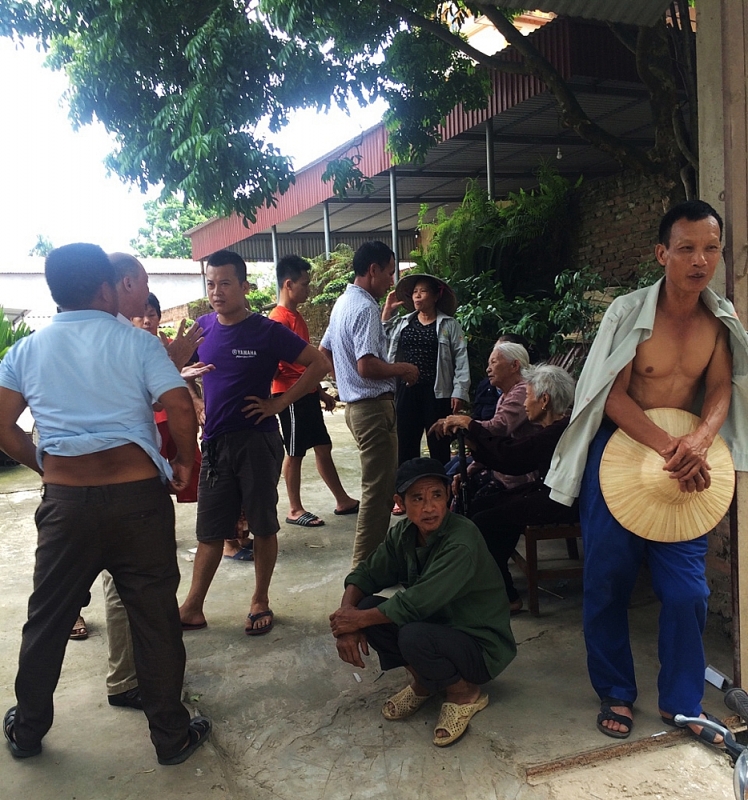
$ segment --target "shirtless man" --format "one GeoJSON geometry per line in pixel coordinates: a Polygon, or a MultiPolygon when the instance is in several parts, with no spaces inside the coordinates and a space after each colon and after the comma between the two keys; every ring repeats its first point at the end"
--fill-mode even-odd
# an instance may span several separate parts
{"type": "Polygon", "coordinates": [[[174,535],[174,509],[165,482],[179,489],[187,484],[192,467],[197,424],[189,392],[161,344],[146,332],[118,323],[117,273],[104,252],[96,245],[76,244],[56,249],[46,258],[45,273],[53,298],[62,310],[48,327],[14,345],[0,364],[0,447],[44,478],[42,500],[36,515],[38,537],[33,590],[24,627],[15,688],[18,703],[6,712],[2,729],[14,758],[38,756],[53,719],[53,694],[59,678],[69,631],[95,578],[104,568],[111,573],[131,623],[135,664],[144,709],[160,765],[183,763],[205,740],[212,726],[207,718],[191,718],[181,701],[185,656],[176,597],[179,578],[174,535]],[[168,410],[171,433],[178,452],[170,466],[159,454],[151,404],[157,400],[168,410]],[[37,450],[16,422],[28,404],[40,431],[37,450]]]}
{"type": "MultiPolygon", "coordinates": [[[[740,409],[731,409],[732,353],[746,351],[748,340],[729,303],[707,288],[721,257],[722,222],[716,211],[699,200],[677,205],[663,217],[654,254],[666,273],[659,283],[614,300],[605,316],[578,383],[572,422],[559,443],[546,482],[552,487],[551,498],[568,505],[578,493],[585,554],[584,623],[590,679],[602,702],[597,728],[609,737],[627,738],[633,726],[632,709],[637,693],[628,633],[627,606],[643,558],[647,558],[655,590],[662,604],[659,637],[659,710],[664,722],[672,724],[673,715],[704,716],[701,712],[705,665],[702,641],[709,592],[705,577],[707,536],[676,543],[644,540],[625,529],[613,518],[601,495],[598,472],[604,446],[617,427],[663,456],[663,467],[685,492],[702,491],[710,485],[707,451],[726,419],[740,409]],[[649,420],[643,411],[657,407],[672,407],[698,413],[702,421],[692,434],[675,438],[649,420]],[[703,391],[703,403],[699,409],[697,399],[703,391]]],[[[694,725],[693,733],[712,743],[721,741],[708,730],[694,725]]],[[[735,442],[728,425],[722,432],[731,446],[735,442]]]]}

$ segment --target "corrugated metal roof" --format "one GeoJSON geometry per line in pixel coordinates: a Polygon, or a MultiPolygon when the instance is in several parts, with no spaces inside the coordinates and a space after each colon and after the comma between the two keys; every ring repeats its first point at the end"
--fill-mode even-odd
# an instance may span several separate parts
{"type": "MultiPolygon", "coordinates": [[[[564,16],[647,26],[652,26],[662,16],[669,5],[671,0],[610,0],[533,0],[533,10],[555,13],[564,16]]],[[[488,0],[492,5],[505,8],[516,8],[517,0],[488,0]]]]}
{"type": "MultiPolygon", "coordinates": [[[[449,114],[441,130],[443,141],[429,152],[423,165],[408,164],[397,166],[398,222],[401,234],[415,230],[420,203],[453,208],[463,199],[467,179],[473,177],[486,186],[485,121],[491,118],[495,134],[494,156],[495,196],[535,186],[534,172],[542,158],[552,158],[562,173],[575,180],[581,173],[589,179],[619,171],[617,163],[570,131],[561,128],[557,103],[541,82],[529,76],[493,72],[493,88],[487,110],[466,113],[460,105],[449,114]],[[561,147],[562,161],[555,161],[561,147]]],[[[221,247],[237,247],[237,243],[259,234],[268,234],[274,224],[280,237],[315,232],[319,243],[323,225],[323,201],[329,200],[332,233],[381,235],[390,230],[389,177],[390,158],[385,149],[386,133],[382,124],[297,173],[296,182],[273,209],[260,209],[256,223],[246,228],[238,217],[210,221],[189,232],[193,246],[193,259],[203,258],[221,247]],[[356,146],[364,158],[359,168],[372,180],[374,190],[368,198],[354,197],[342,201],[331,196],[331,186],[319,179],[329,159],[356,152],[356,146]]],[[[604,124],[605,130],[644,146],[652,144],[653,133],[647,92],[637,78],[633,56],[621,45],[605,24],[559,18],[530,35],[539,50],[557,66],[591,119],[604,124]]],[[[519,57],[509,49],[500,57],[514,60],[519,57]]]]}

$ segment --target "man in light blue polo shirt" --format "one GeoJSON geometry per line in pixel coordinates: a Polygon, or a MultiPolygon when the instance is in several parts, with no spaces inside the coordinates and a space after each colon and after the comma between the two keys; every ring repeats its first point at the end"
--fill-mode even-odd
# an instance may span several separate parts
{"type": "Polygon", "coordinates": [[[363,244],[353,257],[354,282],[334,304],[328,328],[319,347],[332,361],[340,398],[346,404],[345,417],[360,453],[362,488],[353,557],[353,567],[368,557],[384,539],[388,529],[395,490],[395,475],[397,467],[397,438],[394,399],[397,377],[411,385],[419,379],[416,365],[402,362],[392,364],[387,361],[387,346],[378,303],[392,288],[395,269],[394,252],[382,242],[374,241],[363,244]]]}
{"type": "Polygon", "coordinates": [[[187,484],[192,467],[197,424],[189,392],[160,342],[146,332],[119,323],[115,272],[105,253],[96,245],[76,244],[57,249],[48,256],[44,272],[53,297],[62,310],[49,326],[13,346],[0,365],[0,448],[44,477],[43,498],[36,515],[38,537],[33,590],[23,634],[16,685],[17,704],[4,715],[3,730],[14,758],[25,758],[41,754],[41,741],[53,723],[53,695],[60,673],[69,631],[96,576],[105,569],[111,573],[131,621],[135,661],[143,704],[160,764],[180,764],[206,740],[211,722],[199,716],[191,720],[181,701],[185,657],[176,598],[179,577],[174,540],[174,509],[165,484],[170,481],[176,490],[187,484]],[[152,408],[156,400],[168,410],[170,431],[179,452],[170,465],[160,456],[152,408]],[[16,422],[27,405],[38,423],[39,441],[37,451],[16,422]]]}

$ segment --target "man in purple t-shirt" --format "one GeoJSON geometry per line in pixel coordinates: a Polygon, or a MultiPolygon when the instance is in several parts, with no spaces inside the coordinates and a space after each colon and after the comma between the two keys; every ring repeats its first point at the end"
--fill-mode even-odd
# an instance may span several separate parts
{"type": "Polygon", "coordinates": [[[198,630],[208,626],[203,611],[204,601],[222,555],[224,539],[231,537],[242,508],[254,537],[255,588],[245,628],[246,635],[267,634],[273,626],[273,613],[269,605],[269,587],[277,556],[277,486],[284,454],[276,414],[293,402],[314,390],[331,366],[325,356],[283,325],[247,310],[245,296],[249,290],[244,259],[232,251],[222,250],[208,258],[206,277],[208,297],[215,312],[196,321],[203,330],[204,341],[197,350],[199,360],[215,365],[215,370],[203,376],[204,403],[193,393],[199,420],[203,426],[203,457],[198,490],[197,527],[198,545],[189,593],[180,609],[183,630],[198,630]],[[306,367],[302,377],[284,394],[271,398],[271,382],[281,360],[306,367]]]}

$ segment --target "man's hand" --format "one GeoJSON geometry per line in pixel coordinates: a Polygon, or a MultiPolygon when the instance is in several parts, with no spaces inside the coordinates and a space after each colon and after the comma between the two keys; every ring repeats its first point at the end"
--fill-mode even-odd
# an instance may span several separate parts
{"type": "Polygon", "coordinates": [[[458,414],[462,407],[462,399],[455,397],[451,397],[451,410],[453,415],[458,414]]]}
{"type": "Polygon", "coordinates": [[[679,487],[682,492],[700,492],[707,488],[711,485],[711,479],[708,468],[702,468],[694,477],[686,480],[679,480],[679,487]]]}
{"type": "Polygon", "coordinates": [[[199,397],[193,396],[192,399],[193,404],[197,420],[199,426],[204,427],[206,418],[205,409],[205,404],[203,399],[199,397]]]}
{"type": "Polygon", "coordinates": [[[405,382],[407,386],[411,386],[417,383],[419,375],[419,371],[417,366],[406,362],[399,362],[400,372],[400,378],[405,382]]]}
{"type": "Polygon", "coordinates": [[[320,401],[324,406],[325,410],[329,412],[333,412],[336,407],[336,399],[331,395],[322,389],[320,389],[319,392],[320,401]]]}
{"type": "Polygon", "coordinates": [[[342,606],[329,616],[331,631],[336,638],[345,634],[355,633],[367,625],[361,625],[361,620],[362,612],[357,608],[353,606],[342,606]]]}
{"type": "Polygon", "coordinates": [[[193,364],[186,366],[181,369],[181,377],[186,380],[193,380],[198,378],[211,371],[215,370],[215,366],[212,364],[206,364],[202,362],[198,362],[193,364]]]}
{"type": "Polygon", "coordinates": [[[255,424],[257,424],[263,420],[279,413],[286,405],[280,396],[276,398],[268,398],[264,399],[254,396],[248,396],[243,399],[251,401],[241,409],[246,418],[256,417],[255,424]]]}
{"type": "Polygon", "coordinates": [[[194,463],[194,454],[188,465],[183,464],[177,457],[170,463],[173,471],[173,476],[171,484],[176,493],[186,488],[189,484],[194,463]]]}
{"type": "Polygon", "coordinates": [[[169,342],[165,334],[160,332],[159,335],[167,350],[169,357],[180,372],[187,363],[197,348],[204,340],[202,336],[203,330],[195,323],[185,332],[186,319],[182,319],[173,342],[169,342]]]}
{"type": "Polygon", "coordinates": [[[340,659],[347,663],[360,668],[366,668],[361,654],[369,656],[368,642],[366,636],[360,630],[358,632],[349,634],[344,634],[336,638],[336,646],[340,659]]]}
{"type": "Polygon", "coordinates": [[[662,469],[671,473],[670,477],[679,481],[681,490],[687,492],[702,491],[710,486],[711,482],[709,472],[710,468],[706,458],[711,442],[706,434],[702,431],[697,430],[690,434],[680,437],[671,437],[669,444],[659,453],[667,460],[662,469]]]}

